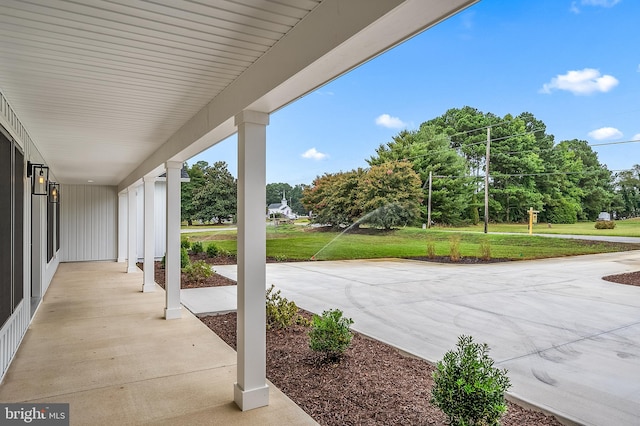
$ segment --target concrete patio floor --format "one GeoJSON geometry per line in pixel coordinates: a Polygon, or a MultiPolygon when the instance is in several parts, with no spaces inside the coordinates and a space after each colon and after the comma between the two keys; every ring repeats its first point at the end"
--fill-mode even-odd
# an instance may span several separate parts
{"type": "Polygon", "coordinates": [[[142,424],[193,425],[200,424],[248,425],[316,424],[307,414],[270,383],[270,406],[241,413],[233,401],[233,385],[236,380],[236,353],[185,308],[181,319],[168,321],[163,319],[164,291],[159,287],[152,293],[141,293],[142,274],[126,274],[124,263],[62,263],[0,387],[0,402],[53,402],[70,404],[71,425],[142,424]]]}

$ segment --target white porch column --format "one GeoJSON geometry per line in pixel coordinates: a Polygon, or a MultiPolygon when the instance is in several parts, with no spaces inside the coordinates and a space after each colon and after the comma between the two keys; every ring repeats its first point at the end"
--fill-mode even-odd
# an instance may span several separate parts
{"type": "Polygon", "coordinates": [[[234,401],[244,411],[268,405],[269,401],[269,390],[266,381],[266,313],[265,302],[266,280],[266,240],[265,217],[266,183],[266,126],[270,120],[268,114],[254,111],[245,111],[235,116],[235,123],[238,128],[238,203],[237,260],[238,264],[237,283],[237,382],[234,386],[234,401]]]}
{"type": "Polygon", "coordinates": [[[137,193],[137,188],[132,186],[127,189],[127,208],[128,212],[127,229],[127,239],[128,243],[127,258],[127,272],[130,273],[140,272],[136,265],[137,259],[137,199],[136,201],[137,193]]]}
{"type": "Polygon", "coordinates": [[[144,274],[142,292],[149,292],[155,291],[156,286],[155,281],[155,234],[154,230],[155,224],[154,210],[155,196],[155,177],[143,177],[144,187],[144,265],[143,272],[144,274]]]}
{"type": "Polygon", "coordinates": [[[180,291],[181,270],[180,266],[180,239],[181,205],[181,195],[180,191],[181,187],[180,177],[181,177],[182,162],[168,161],[166,165],[166,246],[165,269],[165,287],[166,297],[165,320],[181,318],[180,291]]]}
{"type": "Polygon", "coordinates": [[[127,192],[123,192],[118,194],[118,245],[117,262],[124,263],[127,257],[127,248],[128,244],[127,235],[128,230],[127,223],[127,192]]]}

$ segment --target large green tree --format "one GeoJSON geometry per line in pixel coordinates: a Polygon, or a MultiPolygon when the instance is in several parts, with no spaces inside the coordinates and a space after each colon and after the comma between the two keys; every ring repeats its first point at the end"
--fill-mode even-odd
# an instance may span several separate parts
{"type": "Polygon", "coordinates": [[[557,149],[567,151],[575,155],[576,160],[581,164],[582,168],[577,175],[579,178],[575,184],[581,189],[580,202],[582,207],[579,216],[579,220],[595,220],[598,216],[600,212],[610,210],[614,201],[614,189],[613,176],[606,166],[600,163],[597,155],[589,145],[587,141],[574,139],[567,141],[562,141],[557,147],[557,149]]]}
{"type": "Polygon", "coordinates": [[[196,219],[196,210],[193,202],[194,194],[200,191],[205,184],[205,179],[204,172],[209,167],[207,161],[198,161],[190,167],[185,161],[184,165],[190,180],[181,184],[181,219],[188,222],[189,225],[192,225],[194,219],[196,219]]]}
{"type": "Polygon", "coordinates": [[[362,177],[367,172],[361,168],[348,172],[328,173],[316,178],[311,186],[304,188],[302,202],[307,210],[313,214],[312,220],[316,223],[327,224],[334,226],[347,226],[353,224],[361,217],[363,213],[358,201],[358,186],[362,177]]]}
{"type": "MultiPolygon", "coordinates": [[[[424,123],[417,131],[402,131],[386,144],[379,146],[376,150],[377,156],[373,156],[366,161],[372,166],[380,166],[398,161],[407,161],[420,178],[423,191],[421,197],[426,204],[428,197],[428,184],[429,174],[432,173],[432,220],[444,223],[456,223],[465,218],[465,210],[473,208],[471,201],[476,188],[470,184],[474,181],[468,177],[468,163],[450,145],[449,138],[437,130],[435,126],[424,123]]],[[[426,206],[423,204],[423,221],[426,220],[426,206]]]]}
{"type": "Polygon", "coordinates": [[[204,169],[204,176],[205,184],[193,195],[193,207],[195,210],[195,218],[207,222],[215,219],[218,223],[235,217],[237,210],[237,181],[228,170],[226,162],[220,161],[204,169]]]}
{"type": "Polygon", "coordinates": [[[640,165],[636,164],[632,169],[619,172],[616,176],[616,200],[615,209],[617,218],[630,218],[640,216],[640,165]]]}
{"type": "Polygon", "coordinates": [[[422,193],[420,177],[413,169],[411,163],[404,161],[395,161],[371,167],[361,179],[357,188],[357,202],[364,214],[360,222],[379,228],[389,229],[416,223],[420,216],[420,209],[422,193]]]}

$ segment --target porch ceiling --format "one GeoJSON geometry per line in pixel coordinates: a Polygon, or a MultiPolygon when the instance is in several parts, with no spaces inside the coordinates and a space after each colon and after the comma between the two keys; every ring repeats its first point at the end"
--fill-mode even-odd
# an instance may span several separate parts
{"type": "Polygon", "coordinates": [[[0,0],[0,90],[5,94],[59,182],[107,184],[125,186],[154,171],[167,159],[183,161],[234,132],[232,116],[249,107],[270,113],[350,69],[478,0],[212,0],[190,1],[166,0],[82,0],[77,2],[64,0],[0,0]]]}

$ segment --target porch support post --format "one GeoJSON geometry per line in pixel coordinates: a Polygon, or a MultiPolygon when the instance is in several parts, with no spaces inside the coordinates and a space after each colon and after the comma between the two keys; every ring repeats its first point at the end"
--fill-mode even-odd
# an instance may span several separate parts
{"type": "Polygon", "coordinates": [[[180,291],[181,270],[180,257],[180,223],[181,211],[180,182],[182,162],[172,161],[167,161],[165,165],[166,167],[166,246],[165,269],[165,287],[166,297],[165,320],[181,318],[180,291]]]}
{"type": "Polygon", "coordinates": [[[118,245],[117,262],[124,263],[127,257],[127,248],[128,244],[127,235],[128,231],[127,222],[127,192],[123,192],[118,194],[118,245]]]}
{"type": "Polygon", "coordinates": [[[235,117],[235,123],[238,128],[238,199],[237,262],[238,266],[237,281],[237,382],[234,386],[234,402],[244,411],[268,405],[269,401],[269,389],[266,383],[266,316],[265,301],[266,279],[266,240],[265,217],[266,182],[266,126],[270,120],[268,114],[254,111],[244,111],[235,117]]]}
{"type": "Polygon", "coordinates": [[[156,286],[155,281],[155,234],[154,230],[155,224],[154,212],[155,194],[155,177],[143,177],[144,187],[144,264],[143,275],[144,273],[142,292],[149,292],[155,291],[156,286]]]}
{"type": "Polygon", "coordinates": [[[127,239],[128,243],[127,258],[127,273],[133,273],[140,272],[136,265],[137,259],[137,188],[133,186],[128,188],[127,193],[127,208],[128,212],[127,229],[127,239]]]}

